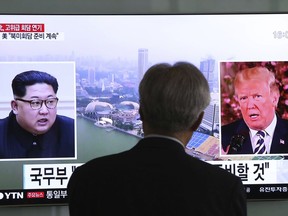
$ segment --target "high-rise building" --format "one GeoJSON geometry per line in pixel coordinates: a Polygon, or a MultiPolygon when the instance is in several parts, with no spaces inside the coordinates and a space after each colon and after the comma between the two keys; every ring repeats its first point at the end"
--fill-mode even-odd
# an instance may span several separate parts
{"type": "Polygon", "coordinates": [[[138,49],[138,83],[140,83],[140,82],[143,77],[145,73],[148,68],[148,49],[142,48],[140,49],[138,49]]]}
{"type": "Polygon", "coordinates": [[[208,134],[212,135],[214,130],[216,130],[217,124],[219,127],[219,106],[220,105],[211,103],[205,110],[204,112],[204,116],[200,126],[200,128],[204,129],[208,134]]]}
{"type": "Polygon", "coordinates": [[[216,88],[218,87],[218,83],[214,81],[217,80],[217,77],[214,77],[215,60],[213,59],[208,59],[200,62],[200,70],[203,74],[207,80],[209,85],[210,91],[212,92],[214,88],[216,88]]]}
{"type": "Polygon", "coordinates": [[[95,70],[93,68],[89,68],[88,73],[88,81],[91,86],[93,86],[95,82],[95,70]]]}

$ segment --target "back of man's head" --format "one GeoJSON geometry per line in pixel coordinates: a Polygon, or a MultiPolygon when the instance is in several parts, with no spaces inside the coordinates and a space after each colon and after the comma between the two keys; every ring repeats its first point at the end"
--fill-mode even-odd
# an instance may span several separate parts
{"type": "Polygon", "coordinates": [[[186,130],[193,126],[198,117],[201,113],[210,103],[210,95],[208,82],[200,71],[192,64],[185,62],[178,62],[173,65],[167,64],[168,63],[157,64],[148,69],[139,85],[140,103],[140,113],[141,119],[149,124],[149,127],[156,129],[164,130],[168,132],[178,132],[186,130]]]}
{"type": "Polygon", "coordinates": [[[31,71],[26,71],[19,74],[15,76],[15,77],[12,81],[12,90],[14,95],[20,97],[22,97],[26,95],[26,86],[30,86],[39,83],[44,83],[52,86],[53,89],[55,94],[57,93],[58,89],[58,83],[56,78],[49,74],[45,72],[30,70],[31,71]]]}

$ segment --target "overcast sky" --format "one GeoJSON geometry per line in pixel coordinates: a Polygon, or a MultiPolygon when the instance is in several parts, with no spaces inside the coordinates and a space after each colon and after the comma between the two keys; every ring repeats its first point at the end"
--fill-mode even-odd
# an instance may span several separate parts
{"type": "Polygon", "coordinates": [[[121,58],[126,59],[137,60],[137,52],[139,48],[147,48],[149,51],[149,61],[155,62],[160,61],[186,60],[196,63],[205,58],[211,57],[217,60],[226,60],[231,59],[246,60],[285,60],[287,51],[288,39],[274,39],[273,32],[279,30],[284,31],[288,31],[288,15],[233,15],[229,16],[221,15],[193,15],[195,16],[183,15],[179,16],[175,15],[149,15],[135,16],[131,15],[123,16],[115,15],[109,16],[105,15],[93,16],[11,16],[0,16],[0,23],[45,23],[45,32],[60,33],[62,39],[55,42],[47,41],[4,41],[0,39],[0,56],[15,55],[31,56],[29,55],[58,54],[69,55],[73,52],[78,57],[90,55],[94,55],[109,59],[121,58]]]}

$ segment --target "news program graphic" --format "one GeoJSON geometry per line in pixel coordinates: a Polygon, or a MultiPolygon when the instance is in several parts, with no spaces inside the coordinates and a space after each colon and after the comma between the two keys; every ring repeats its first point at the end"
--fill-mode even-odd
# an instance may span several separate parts
{"type": "Polygon", "coordinates": [[[47,32],[47,29],[50,29],[46,27],[44,23],[0,23],[0,40],[7,41],[55,41],[62,40],[64,39],[64,35],[63,33],[55,32],[47,32]]]}

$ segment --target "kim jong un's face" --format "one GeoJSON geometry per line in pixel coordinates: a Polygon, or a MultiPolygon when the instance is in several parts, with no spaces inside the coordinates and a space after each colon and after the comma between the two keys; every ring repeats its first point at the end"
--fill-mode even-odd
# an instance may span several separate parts
{"type": "Polygon", "coordinates": [[[16,116],[16,119],[18,123],[22,128],[35,135],[47,133],[46,132],[50,129],[54,123],[56,118],[57,110],[57,105],[58,99],[51,85],[44,83],[37,83],[30,86],[26,86],[26,95],[20,98],[15,96],[14,100],[10,103],[13,111],[16,116]]]}

